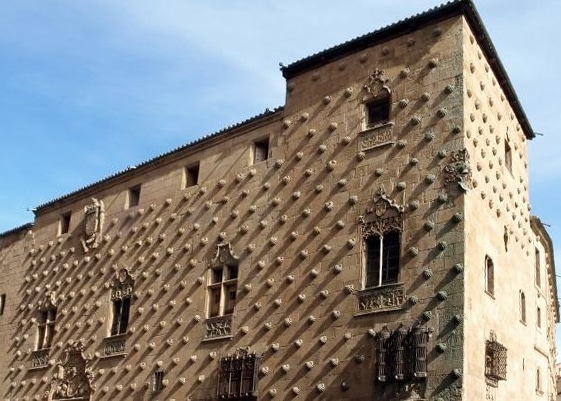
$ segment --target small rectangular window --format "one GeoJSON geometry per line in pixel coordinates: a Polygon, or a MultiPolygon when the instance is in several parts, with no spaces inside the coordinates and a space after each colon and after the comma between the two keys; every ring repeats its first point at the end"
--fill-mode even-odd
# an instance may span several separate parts
{"type": "Polygon", "coordinates": [[[137,206],[139,204],[140,198],[141,186],[139,185],[134,187],[129,188],[127,195],[127,209],[130,208],[137,206]]]}
{"type": "Polygon", "coordinates": [[[1,317],[4,313],[5,306],[6,300],[6,294],[1,294],[0,297],[0,315],[1,317]]]}
{"type": "Polygon", "coordinates": [[[526,322],[526,298],[524,292],[520,291],[519,295],[520,309],[520,318],[521,322],[525,324],[526,322]]]}
{"type": "Polygon", "coordinates": [[[538,249],[535,249],[535,283],[538,288],[541,288],[541,268],[540,257],[540,253],[538,249]]]}
{"type": "Polygon", "coordinates": [[[197,164],[186,167],[184,171],[183,188],[187,188],[198,184],[199,176],[199,163],[197,163],[197,164]]]}
{"type": "Polygon", "coordinates": [[[268,159],[269,157],[269,138],[268,138],[257,141],[255,141],[253,145],[253,164],[255,164],[263,161],[268,159]]]}
{"type": "Polygon", "coordinates": [[[541,393],[542,391],[542,384],[541,371],[539,367],[536,370],[536,391],[537,393],[541,393]]]}
{"type": "Polygon", "coordinates": [[[490,257],[486,256],[485,261],[485,289],[486,291],[489,295],[494,296],[494,265],[492,260],[490,257]]]}
{"type": "Polygon", "coordinates": [[[537,307],[536,314],[536,323],[538,328],[541,328],[542,326],[541,309],[540,307],[537,307]]]}
{"type": "Polygon", "coordinates": [[[368,103],[366,104],[367,120],[367,127],[371,127],[389,122],[390,112],[390,101],[388,97],[382,99],[368,103]]]}
{"type": "Polygon", "coordinates": [[[160,370],[158,370],[154,372],[152,383],[152,392],[153,394],[157,394],[161,392],[163,388],[164,372],[160,370]]]}
{"type": "Polygon", "coordinates": [[[59,223],[59,235],[65,234],[69,232],[71,213],[65,213],[60,216],[59,223]]]}
{"type": "Polygon", "coordinates": [[[512,174],[512,152],[508,139],[505,139],[504,143],[505,163],[505,167],[506,165],[508,171],[512,174]]]}

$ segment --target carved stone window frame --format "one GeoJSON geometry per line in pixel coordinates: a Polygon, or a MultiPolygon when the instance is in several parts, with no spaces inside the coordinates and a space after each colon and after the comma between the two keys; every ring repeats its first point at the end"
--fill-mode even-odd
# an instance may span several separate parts
{"type": "MultiPolygon", "coordinates": [[[[126,340],[127,331],[130,318],[130,312],[132,304],[135,279],[126,268],[122,268],[115,274],[115,278],[110,285],[110,301],[109,324],[107,336],[104,342],[110,342],[119,339],[126,340]],[[127,301],[126,305],[123,301],[127,301]]],[[[116,354],[123,354],[124,352],[116,352],[116,354]]]]}
{"type": "MultiPolygon", "coordinates": [[[[397,232],[399,236],[399,258],[402,254],[402,243],[401,238],[403,230],[404,207],[397,204],[385,195],[382,187],[367,205],[363,215],[359,217],[361,241],[362,268],[361,273],[361,289],[356,292],[357,298],[357,309],[356,316],[371,313],[383,312],[402,309],[407,300],[404,284],[399,281],[401,267],[399,262],[396,282],[385,282],[379,281],[377,286],[366,287],[369,266],[367,253],[368,249],[367,240],[372,236],[383,238],[384,233],[397,232]]],[[[379,264],[379,275],[384,268],[382,259],[383,251],[381,246],[379,264]]]]}
{"type": "Polygon", "coordinates": [[[237,288],[240,263],[229,242],[222,242],[217,245],[216,255],[210,264],[208,269],[207,286],[206,326],[203,341],[217,340],[222,339],[229,339],[233,337],[233,320],[235,313],[235,300],[231,310],[225,310],[229,289],[234,288],[237,296],[237,288]],[[219,294],[218,309],[215,314],[211,312],[215,301],[211,298],[217,290],[219,294]],[[233,278],[228,275],[235,271],[235,277],[233,278]],[[214,276],[220,274],[219,278],[214,276]]]}

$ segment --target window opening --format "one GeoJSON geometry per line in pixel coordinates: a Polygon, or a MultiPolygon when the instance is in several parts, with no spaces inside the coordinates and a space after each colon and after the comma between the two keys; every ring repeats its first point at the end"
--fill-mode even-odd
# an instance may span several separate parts
{"type": "Polygon", "coordinates": [[[186,167],[184,171],[184,183],[183,187],[185,188],[197,185],[198,184],[199,176],[199,163],[196,164],[189,167],[186,167]]]}
{"type": "Polygon", "coordinates": [[[382,99],[370,102],[366,104],[367,123],[367,127],[373,127],[378,125],[387,123],[389,121],[390,113],[390,99],[388,95],[382,99]]]}
{"type": "Polygon", "coordinates": [[[59,235],[65,234],[69,232],[71,213],[66,213],[62,215],[61,216],[59,222],[59,235]]]}
{"type": "Polygon", "coordinates": [[[526,323],[526,298],[524,292],[520,291],[520,318],[523,323],[526,323]]]}
{"type": "Polygon", "coordinates": [[[269,157],[269,138],[268,138],[257,141],[255,141],[253,145],[253,164],[255,164],[263,161],[268,159],[269,157]]]}
{"type": "Polygon", "coordinates": [[[256,400],[259,361],[259,357],[254,353],[250,353],[248,349],[238,349],[234,355],[229,355],[220,359],[220,365],[218,381],[217,394],[219,400],[235,400],[252,401],[256,400]]]}
{"type": "Polygon", "coordinates": [[[535,283],[538,288],[541,288],[541,268],[540,257],[540,253],[538,249],[535,249],[535,283]]]}
{"type": "Polygon", "coordinates": [[[397,283],[398,279],[399,269],[400,243],[400,233],[393,231],[380,235],[372,235],[366,238],[366,281],[365,288],[375,287],[387,284],[397,283]]]}
{"type": "Polygon", "coordinates": [[[507,368],[507,349],[501,344],[497,342],[495,333],[491,331],[490,339],[486,341],[485,360],[485,372],[487,383],[495,387],[498,385],[498,381],[502,380],[506,380],[507,368]]]}
{"type": "Polygon", "coordinates": [[[163,371],[159,369],[154,372],[152,379],[152,393],[155,394],[159,394],[162,390],[164,386],[163,384],[164,382],[164,373],[163,371]]]}
{"type": "Polygon", "coordinates": [[[537,307],[536,314],[537,314],[536,319],[536,323],[538,328],[540,328],[542,327],[541,316],[541,308],[539,307],[537,307]]]}
{"type": "Polygon", "coordinates": [[[4,313],[5,306],[6,300],[6,294],[1,294],[0,297],[0,315],[1,317],[4,313]]]}
{"type": "Polygon", "coordinates": [[[134,278],[130,275],[126,269],[123,269],[117,273],[117,277],[114,281],[111,286],[112,317],[111,321],[110,336],[125,334],[127,331],[129,321],[131,300],[132,292],[133,292],[134,278]]]}
{"type": "Polygon", "coordinates": [[[129,188],[128,192],[127,201],[127,208],[131,208],[137,206],[139,203],[140,198],[141,186],[140,185],[133,187],[129,188]]]}
{"type": "Polygon", "coordinates": [[[505,167],[506,166],[508,171],[512,174],[512,151],[507,137],[504,142],[505,163],[505,167]]]}
{"type": "Polygon", "coordinates": [[[492,260],[489,256],[485,256],[485,290],[489,295],[494,296],[494,264],[492,260]]]}
{"type": "Polygon", "coordinates": [[[536,370],[536,392],[541,393],[542,391],[542,384],[541,373],[541,369],[538,367],[536,370]]]}

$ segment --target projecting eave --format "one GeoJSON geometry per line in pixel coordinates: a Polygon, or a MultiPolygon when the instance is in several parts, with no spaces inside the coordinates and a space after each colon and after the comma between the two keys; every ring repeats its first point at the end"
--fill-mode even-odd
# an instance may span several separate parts
{"type": "Polygon", "coordinates": [[[544,225],[537,216],[531,216],[531,226],[534,233],[542,239],[544,247],[547,253],[546,257],[548,268],[547,274],[549,287],[553,293],[552,298],[555,303],[556,323],[560,323],[559,308],[559,302],[556,281],[556,273],[554,257],[554,250],[552,241],[544,225]]]}
{"type": "Polygon", "coordinates": [[[213,133],[202,137],[191,142],[141,163],[133,167],[129,167],[114,174],[74,191],[37,206],[34,211],[36,217],[41,215],[48,211],[59,207],[75,200],[93,197],[103,189],[107,188],[132,179],[145,173],[158,166],[174,162],[178,159],[211,145],[216,142],[233,135],[237,135],[262,124],[266,124],[283,112],[283,107],[278,107],[274,109],[267,109],[262,113],[213,133]]]}
{"type": "Polygon", "coordinates": [[[306,72],[313,70],[342,58],[405,35],[425,27],[453,17],[463,16],[470,26],[488,62],[504,92],[514,112],[527,139],[533,139],[535,135],[508,76],[474,4],[471,0],[455,0],[431,9],[351,40],[302,59],[281,68],[283,76],[288,80],[306,72]]]}

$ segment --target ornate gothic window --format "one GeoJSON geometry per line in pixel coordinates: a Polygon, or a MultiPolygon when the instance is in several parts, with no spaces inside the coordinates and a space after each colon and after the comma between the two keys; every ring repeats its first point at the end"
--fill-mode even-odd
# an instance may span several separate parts
{"type": "Polygon", "coordinates": [[[376,338],[376,362],[377,380],[381,382],[400,381],[423,378],[427,377],[427,344],[429,336],[429,329],[425,327],[415,326],[409,329],[402,325],[390,332],[385,325],[376,338]]]}
{"type": "Polygon", "coordinates": [[[257,386],[259,357],[254,353],[250,353],[248,349],[238,349],[234,355],[229,355],[220,359],[220,366],[217,393],[217,398],[220,400],[257,401],[257,386]]]}
{"type": "Polygon", "coordinates": [[[117,274],[115,279],[111,285],[111,291],[110,295],[112,304],[112,313],[110,335],[114,336],[127,333],[131,300],[134,284],[134,278],[129,273],[127,269],[121,269],[117,274]]]}
{"type": "Polygon", "coordinates": [[[402,209],[385,196],[382,191],[370,204],[361,218],[361,233],[365,250],[364,255],[364,275],[363,284],[364,288],[376,287],[387,284],[397,283],[399,276],[399,263],[401,247],[400,238],[403,223],[402,216],[402,209]]]}
{"type": "Polygon", "coordinates": [[[491,331],[489,340],[486,341],[485,360],[485,373],[487,384],[497,387],[499,380],[506,380],[507,368],[507,349],[501,344],[497,342],[495,333],[491,331]]]}
{"type": "Polygon", "coordinates": [[[384,195],[382,190],[378,195],[372,200],[366,209],[364,215],[360,217],[363,255],[362,290],[358,292],[358,314],[400,309],[405,302],[405,288],[399,281],[402,224],[403,225],[402,207],[398,206],[384,195]]]}
{"type": "Polygon", "coordinates": [[[494,265],[492,260],[489,256],[485,256],[485,291],[490,295],[494,297],[494,265]]]}
{"type": "Polygon", "coordinates": [[[42,350],[51,348],[53,336],[54,335],[57,312],[56,301],[56,296],[54,292],[46,294],[45,298],[39,305],[39,310],[37,322],[37,343],[36,350],[42,350]]]}
{"type": "Polygon", "coordinates": [[[229,243],[222,243],[217,245],[217,253],[208,272],[207,301],[208,299],[206,330],[205,339],[222,338],[232,336],[232,319],[235,308],[237,294],[238,268],[239,262],[232,249],[229,243]]]}

